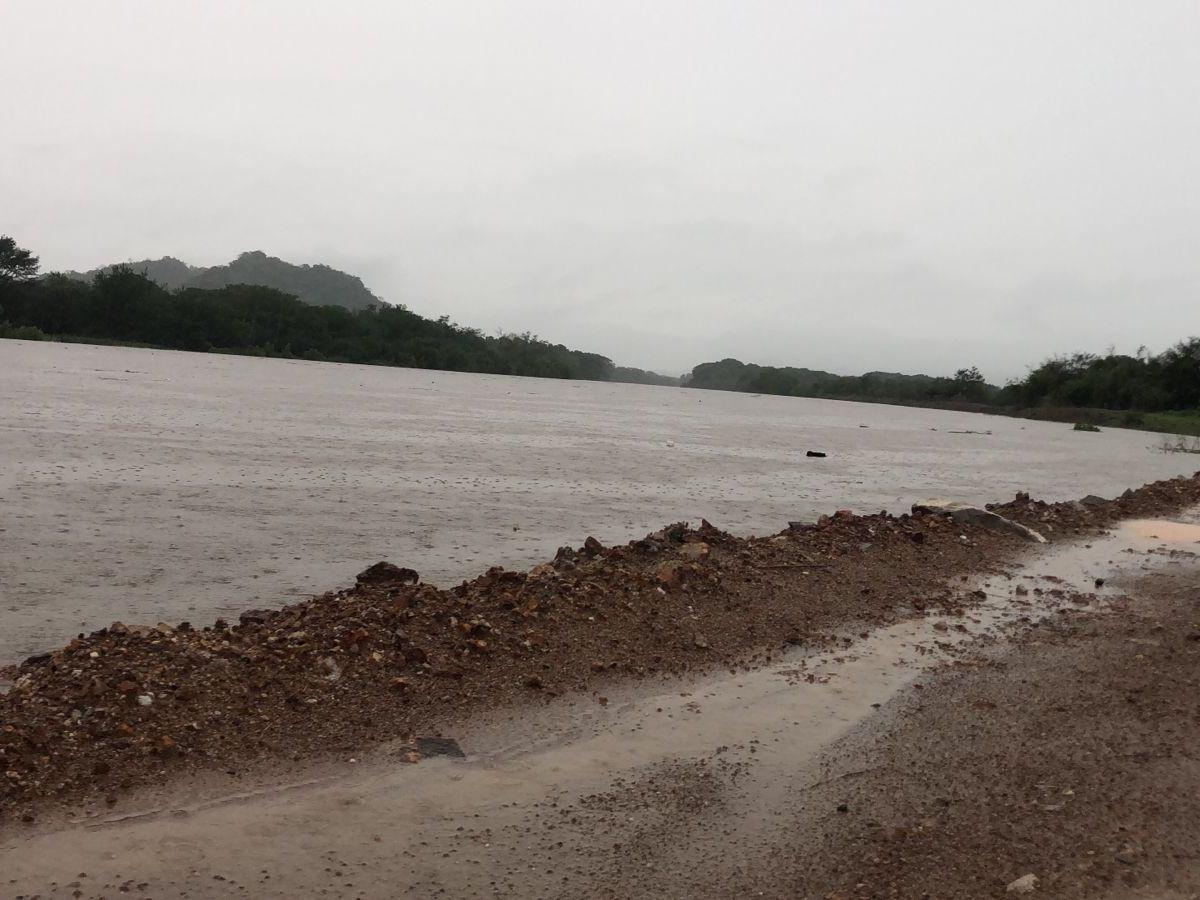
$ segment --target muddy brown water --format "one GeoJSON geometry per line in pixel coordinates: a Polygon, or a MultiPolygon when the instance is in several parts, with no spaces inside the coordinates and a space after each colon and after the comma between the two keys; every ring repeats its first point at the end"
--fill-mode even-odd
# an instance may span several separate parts
{"type": "Polygon", "coordinates": [[[1112,493],[1142,482],[1190,472],[1194,458],[1158,452],[1159,436],[1129,431],[1074,433],[1069,426],[944,411],[631,385],[574,382],[116,348],[0,340],[0,663],[19,659],[109,622],[210,621],[256,605],[279,604],[351,582],[356,572],[382,558],[413,567],[432,583],[449,584],[497,564],[525,569],[589,535],[620,542],[678,520],[708,520],[737,534],[763,533],[840,508],[903,511],[917,498],[939,496],[978,502],[1005,498],[1020,489],[1053,499],[1112,493]],[[808,449],[827,452],[824,459],[805,458],[808,449]]]}
{"type": "Polygon", "coordinates": [[[888,702],[966,645],[996,643],[1019,617],[1041,618],[1072,602],[1049,593],[1059,588],[1097,594],[1098,609],[1114,589],[1095,580],[1194,564],[1200,538],[1195,511],[1182,524],[1135,522],[1083,543],[1032,548],[1004,573],[984,576],[963,590],[983,589],[989,599],[963,616],[932,616],[878,629],[846,648],[811,654],[798,652],[754,670],[628,686],[605,697],[565,697],[546,705],[497,710],[457,735],[467,753],[465,760],[431,759],[410,766],[387,748],[290,784],[244,785],[234,794],[180,795],[121,810],[83,809],[72,823],[0,835],[0,868],[11,894],[28,896],[63,885],[91,898],[120,890],[155,897],[436,896],[732,896],[703,886],[731,879],[766,846],[791,834],[808,788],[842,776],[823,769],[822,751],[856,729],[887,727],[888,702]],[[626,878],[632,868],[639,885],[636,894],[597,890],[618,869],[626,878]],[[678,804],[679,772],[694,775],[682,807],[678,804]],[[739,771],[735,783],[722,778],[722,764],[739,771]]]}

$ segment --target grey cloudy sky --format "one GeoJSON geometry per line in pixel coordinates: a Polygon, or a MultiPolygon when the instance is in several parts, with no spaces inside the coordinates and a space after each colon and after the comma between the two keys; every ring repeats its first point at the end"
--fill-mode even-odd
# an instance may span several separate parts
{"type": "Polygon", "coordinates": [[[0,160],[0,225],[54,268],[85,268],[116,260],[171,255],[199,264],[221,263],[244,249],[261,249],[297,262],[324,261],[360,275],[381,297],[486,329],[525,330],[635,365],[676,373],[721,356],[855,373],[872,369],[941,373],[976,362],[992,380],[1004,380],[1053,351],[1160,348],[1200,329],[1200,5],[1194,2],[754,2],[564,2],[400,2],[0,0],[0,80],[5,93],[0,160]]]}

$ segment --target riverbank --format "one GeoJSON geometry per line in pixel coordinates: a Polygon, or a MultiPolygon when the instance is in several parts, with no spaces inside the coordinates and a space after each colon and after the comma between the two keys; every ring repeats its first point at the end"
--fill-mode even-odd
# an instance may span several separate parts
{"type": "MultiPolygon", "coordinates": [[[[915,408],[946,410],[1067,424],[1083,423],[1110,428],[1117,428],[1175,436],[1193,437],[1200,436],[1200,411],[1190,410],[1147,412],[1132,410],[1115,410],[1087,407],[1049,406],[1025,407],[1001,406],[983,403],[964,401],[912,400],[849,395],[821,397],[817,399],[876,404],[915,408]]],[[[1163,446],[1169,451],[1172,444],[1168,443],[1163,446]]]]}
{"type": "MultiPolygon", "coordinates": [[[[132,783],[104,798],[44,791],[24,804],[33,822],[9,817],[0,826],[0,865],[9,895],[213,897],[248,896],[772,897],[1007,896],[1014,881],[1055,897],[1187,896],[1197,778],[1187,754],[1196,720],[1194,591],[1200,577],[1195,550],[1199,528],[1129,518],[1174,513],[1197,500],[1200,478],[1156,483],[1113,500],[1047,505],[1023,496],[995,508],[1047,534],[1049,546],[929,515],[895,518],[838,516],[767,538],[735,543],[711,529],[668,530],[645,544],[562,554],[551,582],[603,584],[603,571],[632,582],[639,553],[655,559],[649,575],[695,563],[694,576],[649,599],[683,617],[617,621],[600,599],[527,593],[545,614],[531,627],[548,638],[583,636],[583,661],[612,651],[624,631],[671,625],[651,670],[576,671],[553,639],[544,646],[541,680],[465,701],[457,682],[489,690],[507,677],[480,678],[490,663],[467,648],[457,675],[416,675],[411,708],[397,697],[389,706],[432,711],[410,732],[340,750],[342,736],[324,728],[344,706],[372,696],[369,660],[336,642],[337,680],[320,659],[310,686],[329,700],[291,720],[290,743],[210,758],[141,746],[147,768],[125,757],[132,783]],[[802,611],[820,623],[799,646],[781,646],[777,604],[790,583],[802,611]],[[754,574],[742,594],[709,594],[702,574],[724,568],[730,584],[754,574]],[[749,620],[762,642],[735,653],[742,625],[718,614],[722,606],[749,620]],[[821,571],[839,576],[810,596],[802,586],[821,571]],[[900,602],[879,605],[861,589],[877,584],[900,602]],[[787,554],[804,568],[774,569],[787,554]]],[[[161,632],[81,642],[20,706],[85,708],[77,693],[92,653],[125,649],[130,672],[169,673],[179,646],[161,632]]],[[[252,737],[279,714],[267,694],[244,695],[229,681],[224,701],[209,697],[202,655],[190,675],[203,691],[189,702],[230,716],[192,722],[252,737]]],[[[337,600],[371,631],[366,613],[420,590],[404,572],[377,570],[337,600]]],[[[279,672],[279,632],[295,609],[206,635],[219,646],[266,649],[259,670],[279,672]]],[[[458,616],[437,621],[451,645],[483,639],[458,616]]],[[[152,703],[117,699],[126,720],[167,707],[152,703]]],[[[244,658],[218,654],[257,692],[244,658]]],[[[306,613],[313,634],[325,636],[320,599],[306,613]]],[[[457,601],[482,602],[479,579],[453,594],[457,601]]],[[[508,627],[499,614],[489,622],[500,657],[508,627]]],[[[491,573],[492,587],[533,580],[491,573]]],[[[413,624],[406,639],[435,637],[413,624]]]]}
{"type": "Polygon", "coordinates": [[[1185,411],[1147,412],[1065,407],[1036,407],[1005,411],[1001,414],[1041,421],[1052,421],[1066,423],[1084,423],[1105,427],[1134,429],[1167,435],[1186,436],[1192,437],[1200,435],[1200,411],[1191,410],[1185,411]]]}
{"type": "MultiPolygon", "coordinates": [[[[6,777],[0,784],[0,816],[34,822],[40,810],[66,801],[115,805],[124,793],[194,771],[242,771],[275,754],[297,761],[347,753],[404,736],[433,733],[482,709],[533,702],[567,693],[599,692],[621,682],[758,665],[793,647],[837,647],[851,635],[928,612],[967,609],[982,599],[956,585],[956,580],[996,565],[1022,548],[1021,538],[936,514],[859,516],[843,512],[763,538],[738,539],[703,522],[698,529],[678,524],[623,546],[605,547],[593,539],[525,573],[496,568],[449,591],[420,583],[416,572],[383,564],[364,571],[354,587],[275,610],[245,610],[236,623],[114,624],[21,664],[9,673],[15,686],[0,698],[0,745],[6,777]]],[[[1157,482],[1111,500],[1048,504],[1022,497],[995,510],[1054,539],[1092,533],[1121,518],[1169,513],[1200,501],[1200,476],[1157,482]]]]}

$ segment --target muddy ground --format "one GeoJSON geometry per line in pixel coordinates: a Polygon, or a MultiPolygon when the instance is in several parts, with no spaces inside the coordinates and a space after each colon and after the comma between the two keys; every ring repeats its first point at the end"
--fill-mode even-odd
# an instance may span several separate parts
{"type": "Polygon", "coordinates": [[[791,869],[794,896],[853,897],[1000,897],[1020,878],[1035,882],[1037,895],[1059,898],[1136,897],[1177,898],[1200,896],[1200,568],[1191,552],[1186,566],[1121,581],[1125,596],[1101,612],[1085,610],[1051,618],[1039,627],[1023,629],[1003,651],[975,655],[934,676],[896,711],[894,723],[830,760],[832,773],[857,773],[827,786],[810,801],[847,811],[822,817],[815,843],[780,849],[774,870],[791,869]]]}
{"type": "Polygon", "coordinates": [[[412,574],[384,567],[365,574],[356,588],[218,627],[109,628],[15,670],[17,687],[0,699],[6,771],[0,862],[12,896],[712,896],[998,896],[1027,874],[1045,896],[1192,896],[1196,771],[1189,754],[1197,726],[1197,572],[1188,531],[1172,543],[1105,530],[1130,517],[1174,514],[1200,501],[1200,478],[1154,484],[1111,501],[1048,505],[1022,497],[997,509],[1051,537],[1049,550],[942,516],[835,516],[764,539],[741,541],[710,528],[670,528],[624,547],[585,546],[527,574],[494,571],[449,593],[412,583],[412,574]],[[438,746],[417,740],[441,732],[454,736],[467,758],[434,758],[438,746]]]}
{"type": "MultiPolygon", "coordinates": [[[[15,817],[30,825],[46,802],[102,801],[110,806],[131,789],[195,770],[239,771],[273,755],[299,760],[359,749],[418,732],[430,734],[483,708],[581,691],[602,691],[623,680],[755,664],[794,646],[816,648],[853,640],[853,634],[933,610],[962,611],[982,599],[955,581],[994,566],[1018,550],[1022,539],[983,525],[935,514],[859,516],[843,511],[765,538],[738,539],[703,522],[697,530],[678,523],[621,547],[605,547],[593,538],[526,573],[496,569],[448,591],[419,583],[419,573],[382,562],[361,573],[356,587],[276,610],[245,610],[237,623],[132,625],[118,622],[26,661],[12,672],[13,688],[0,697],[0,820],[15,817]]],[[[1055,538],[1096,529],[1118,518],[1145,511],[1166,512],[1200,501],[1200,476],[1154,483],[1111,500],[1049,505],[1022,496],[996,509],[1055,538]]]]}

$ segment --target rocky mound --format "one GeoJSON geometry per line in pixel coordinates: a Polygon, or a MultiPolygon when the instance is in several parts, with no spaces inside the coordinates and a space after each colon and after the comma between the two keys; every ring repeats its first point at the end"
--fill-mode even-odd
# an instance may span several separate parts
{"type": "MultiPolygon", "coordinates": [[[[788,645],[821,645],[847,638],[834,635],[920,613],[927,608],[959,610],[974,599],[951,587],[954,577],[991,566],[1023,544],[1019,538],[936,514],[859,516],[844,511],[766,538],[737,539],[704,522],[698,530],[679,523],[621,547],[605,548],[592,538],[526,573],[495,568],[448,591],[420,583],[416,571],[381,562],[362,573],[354,587],[274,610],[247,610],[236,624],[131,626],[117,622],[17,666],[14,687],[0,699],[0,816],[32,819],[38,804],[49,798],[115,798],[123,790],[189,768],[234,769],[267,753],[299,758],[354,748],[436,727],[479,709],[527,697],[600,687],[614,679],[749,662],[751,652],[770,654],[788,645]]],[[[1156,483],[1112,501],[1047,505],[1021,497],[994,510],[1052,536],[1096,529],[1125,516],[1167,513],[1200,501],[1200,472],[1196,477],[1156,483]]]]}

